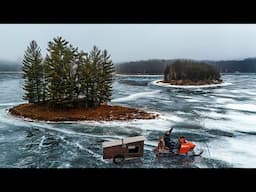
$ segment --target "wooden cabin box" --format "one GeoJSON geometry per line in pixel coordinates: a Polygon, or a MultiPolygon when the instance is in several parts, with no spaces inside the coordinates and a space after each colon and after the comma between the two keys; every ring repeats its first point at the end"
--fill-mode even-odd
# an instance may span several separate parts
{"type": "Polygon", "coordinates": [[[144,153],[144,138],[143,136],[139,136],[137,137],[132,137],[122,140],[108,142],[104,142],[103,145],[103,159],[112,159],[116,157],[117,156],[121,156],[125,158],[142,157],[143,157],[144,153]]]}

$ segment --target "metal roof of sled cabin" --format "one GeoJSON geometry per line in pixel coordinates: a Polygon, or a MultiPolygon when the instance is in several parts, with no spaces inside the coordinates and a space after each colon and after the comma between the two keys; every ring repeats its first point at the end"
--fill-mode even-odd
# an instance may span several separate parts
{"type": "MultiPolygon", "coordinates": [[[[145,137],[143,136],[135,136],[137,137],[132,137],[124,138],[123,140],[123,144],[133,143],[135,142],[144,141],[145,139],[145,137]]],[[[121,139],[119,140],[104,142],[102,144],[103,148],[116,146],[121,145],[122,145],[122,141],[121,139]]]]}

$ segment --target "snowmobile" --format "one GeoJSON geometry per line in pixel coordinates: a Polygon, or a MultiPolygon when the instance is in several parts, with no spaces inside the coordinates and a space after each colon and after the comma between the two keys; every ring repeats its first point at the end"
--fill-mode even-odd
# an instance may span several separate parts
{"type": "Polygon", "coordinates": [[[201,152],[196,153],[194,150],[196,146],[194,143],[187,141],[183,138],[180,138],[179,141],[179,147],[171,150],[169,148],[165,147],[165,148],[160,150],[158,147],[154,148],[153,151],[155,153],[156,157],[167,157],[179,155],[180,156],[188,156],[190,157],[201,156],[203,152],[203,150],[199,151],[201,152]]]}

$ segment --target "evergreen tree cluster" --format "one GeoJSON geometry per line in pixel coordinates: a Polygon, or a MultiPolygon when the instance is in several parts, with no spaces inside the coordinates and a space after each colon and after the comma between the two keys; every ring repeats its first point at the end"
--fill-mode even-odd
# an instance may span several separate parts
{"type": "Polygon", "coordinates": [[[87,108],[96,107],[111,100],[112,90],[112,86],[114,67],[109,55],[106,50],[101,50],[94,46],[91,52],[88,53],[81,51],[74,47],[67,41],[61,37],[57,37],[48,43],[47,53],[45,58],[42,57],[40,49],[35,41],[32,41],[25,52],[23,63],[23,76],[25,83],[24,88],[25,94],[23,98],[30,103],[44,104],[47,103],[50,107],[59,108],[64,108],[83,107],[87,108]]]}
{"type": "Polygon", "coordinates": [[[190,60],[178,60],[173,63],[174,64],[169,65],[165,68],[164,75],[164,79],[165,81],[176,80],[189,80],[193,81],[208,80],[220,80],[220,74],[218,70],[212,65],[206,64],[208,63],[194,61],[190,60]]]}

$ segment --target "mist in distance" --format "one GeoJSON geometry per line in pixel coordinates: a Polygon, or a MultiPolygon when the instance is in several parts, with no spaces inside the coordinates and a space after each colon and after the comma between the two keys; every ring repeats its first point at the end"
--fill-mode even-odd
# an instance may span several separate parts
{"type": "Polygon", "coordinates": [[[101,49],[107,49],[111,56],[114,63],[152,59],[175,59],[182,58],[200,60],[237,60],[256,56],[256,24],[0,24],[0,51],[0,60],[8,61],[21,62],[26,48],[32,40],[36,40],[42,51],[44,57],[48,43],[56,36],[61,36],[77,47],[86,51],[90,51],[94,44],[101,49]]]}

